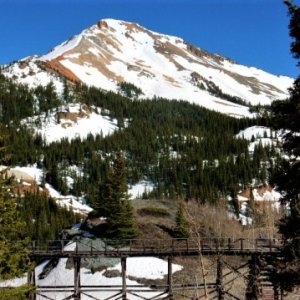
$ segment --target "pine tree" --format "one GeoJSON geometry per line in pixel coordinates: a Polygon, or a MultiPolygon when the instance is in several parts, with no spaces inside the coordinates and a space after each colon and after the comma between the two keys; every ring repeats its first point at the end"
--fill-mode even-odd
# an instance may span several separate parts
{"type": "Polygon", "coordinates": [[[107,228],[106,235],[111,239],[127,239],[134,238],[137,234],[137,230],[134,217],[134,212],[131,204],[129,200],[129,197],[127,189],[127,183],[125,169],[125,165],[122,153],[121,152],[117,152],[113,167],[110,171],[108,177],[106,181],[105,190],[105,203],[103,203],[102,208],[106,215],[107,219],[107,228]]]}
{"type": "Polygon", "coordinates": [[[11,180],[2,178],[6,176],[1,171],[0,186],[0,237],[0,279],[8,279],[24,275],[24,272],[28,271],[29,261],[27,248],[29,240],[24,235],[26,226],[25,222],[20,217],[18,205],[15,198],[10,194],[9,190],[11,190],[11,180]]]}
{"type": "Polygon", "coordinates": [[[235,214],[238,220],[240,216],[240,207],[238,199],[238,189],[236,185],[232,185],[231,188],[231,189],[230,193],[231,191],[232,206],[235,214]]]}
{"type": "Polygon", "coordinates": [[[66,79],[64,79],[63,84],[63,99],[65,103],[68,103],[70,99],[70,90],[68,85],[68,81],[67,83],[66,79]]]}
{"type": "MultiPolygon", "coordinates": [[[[285,289],[290,289],[294,286],[300,283],[300,190],[300,137],[299,133],[300,127],[300,75],[295,81],[293,86],[290,90],[290,97],[285,101],[277,101],[272,104],[272,123],[275,128],[284,130],[283,145],[284,152],[288,155],[288,159],[283,159],[278,171],[274,176],[273,181],[283,193],[283,202],[289,206],[289,211],[287,216],[280,221],[279,230],[284,239],[284,244],[282,251],[284,259],[281,265],[280,280],[285,289]]],[[[288,6],[290,17],[290,35],[294,40],[291,46],[291,51],[298,62],[297,65],[300,66],[300,8],[295,5],[289,0],[285,0],[285,4],[288,6]]]]}
{"type": "Polygon", "coordinates": [[[9,153],[7,144],[8,136],[7,131],[3,125],[4,124],[0,123],[0,165],[8,163],[11,157],[11,156],[9,153]]]}
{"type": "Polygon", "coordinates": [[[180,201],[178,207],[176,217],[176,225],[173,231],[176,238],[187,238],[190,236],[190,232],[187,220],[186,219],[184,213],[184,205],[182,201],[180,201]]]}
{"type": "MultiPolygon", "coordinates": [[[[29,241],[24,234],[26,226],[26,223],[21,219],[19,211],[19,204],[12,193],[13,189],[13,186],[11,178],[7,178],[7,170],[5,169],[0,172],[0,280],[12,279],[13,278],[23,276],[25,272],[29,270],[30,266],[29,258],[27,249],[29,241]]],[[[23,287],[10,290],[5,290],[1,295],[1,299],[26,299],[26,294],[29,294],[30,288],[24,285],[23,287]]],[[[1,151],[0,154],[0,163],[7,162],[8,157],[6,144],[6,136],[3,130],[1,131],[0,146],[1,151]]],[[[0,123],[1,129],[3,128],[0,123]]]]}

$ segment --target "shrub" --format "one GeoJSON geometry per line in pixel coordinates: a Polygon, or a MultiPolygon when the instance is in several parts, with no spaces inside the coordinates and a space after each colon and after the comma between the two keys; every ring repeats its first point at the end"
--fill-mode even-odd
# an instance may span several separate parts
{"type": "Polygon", "coordinates": [[[138,210],[138,214],[145,216],[146,215],[158,217],[165,217],[170,215],[168,211],[167,210],[163,208],[151,207],[146,207],[138,210]]]}

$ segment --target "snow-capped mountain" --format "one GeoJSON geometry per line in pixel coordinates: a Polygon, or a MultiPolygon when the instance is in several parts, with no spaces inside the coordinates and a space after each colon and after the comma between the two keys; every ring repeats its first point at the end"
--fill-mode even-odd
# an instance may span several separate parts
{"type": "Polygon", "coordinates": [[[108,90],[118,91],[118,82],[130,82],[142,89],[144,97],[158,96],[170,99],[182,99],[234,116],[250,116],[247,105],[269,104],[276,99],[281,99],[287,97],[287,89],[292,85],[293,79],[282,76],[276,76],[255,68],[240,65],[222,56],[209,53],[186,42],[178,37],[161,34],[151,31],[137,24],[111,19],[106,19],[99,22],[58,46],[46,55],[29,57],[5,67],[3,73],[20,81],[32,86],[54,82],[60,92],[62,88],[62,76],[71,80],[81,82],[108,90]]]}

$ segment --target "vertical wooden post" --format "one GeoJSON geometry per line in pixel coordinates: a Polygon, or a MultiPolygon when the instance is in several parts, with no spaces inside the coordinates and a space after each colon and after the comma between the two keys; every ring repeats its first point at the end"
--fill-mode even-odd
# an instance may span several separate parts
{"type": "Polygon", "coordinates": [[[170,300],[174,299],[173,298],[173,294],[172,277],[172,264],[173,258],[174,257],[170,256],[168,258],[168,283],[167,281],[168,289],[168,296],[170,300]]]}
{"type": "MultiPolygon", "coordinates": [[[[32,270],[27,273],[27,284],[33,287],[37,286],[36,285],[35,276],[35,268],[32,269],[32,270]]],[[[36,292],[35,292],[31,294],[30,294],[28,298],[28,300],[36,300],[36,292]]]]}
{"type": "Polygon", "coordinates": [[[81,299],[80,289],[81,285],[80,280],[80,261],[81,261],[80,257],[75,257],[73,261],[74,263],[74,299],[79,300],[81,299]]]}
{"type": "Polygon", "coordinates": [[[274,300],[283,300],[284,298],[284,291],[282,286],[278,281],[274,281],[276,282],[273,282],[274,298],[274,300]]]}
{"type": "Polygon", "coordinates": [[[122,300],[126,300],[127,299],[127,295],[126,280],[126,257],[121,257],[122,276],[122,300]]]}
{"type": "Polygon", "coordinates": [[[284,291],[282,286],[280,286],[280,300],[283,300],[284,298],[284,291]]]}
{"type": "Polygon", "coordinates": [[[231,238],[228,238],[228,250],[231,250],[231,238]]]}
{"type": "Polygon", "coordinates": [[[216,287],[218,295],[218,300],[224,300],[223,282],[223,266],[221,258],[221,257],[219,254],[217,261],[217,270],[216,287]]]}
{"type": "Polygon", "coordinates": [[[64,241],[62,240],[60,241],[61,247],[61,251],[63,254],[64,250],[64,241]]]}
{"type": "Polygon", "coordinates": [[[274,296],[274,300],[280,300],[280,285],[276,282],[277,283],[273,283],[274,296]]]}
{"type": "Polygon", "coordinates": [[[258,282],[260,270],[259,267],[259,259],[257,255],[252,255],[252,256],[249,262],[249,269],[248,284],[246,292],[246,300],[254,300],[259,299],[259,287],[258,282]]]}
{"type": "Polygon", "coordinates": [[[269,240],[269,250],[271,253],[273,249],[273,245],[271,237],[269,240]]]}

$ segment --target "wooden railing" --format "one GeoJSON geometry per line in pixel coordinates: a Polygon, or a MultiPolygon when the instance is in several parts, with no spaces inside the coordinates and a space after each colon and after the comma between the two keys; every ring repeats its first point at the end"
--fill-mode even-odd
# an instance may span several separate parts
{"type": "Polygon", "coordinates": [[[33,242],[30,251],[31,255],[36,256],[108,256],[142,256],[187,255],[195,255],[200,253],[207,254],[222,253],[230,255],[230,254],[264,253],[277,253],[281,245],[281,241],[272,239],[251,239],[211,238],[204,238],[200,240],[189,238],[191,239],[168,239],[164,240],[160,239],[140,239],[120,240],[78,239],[74,241],[63,240],[49,241],[41,243],[33,242]]]}

